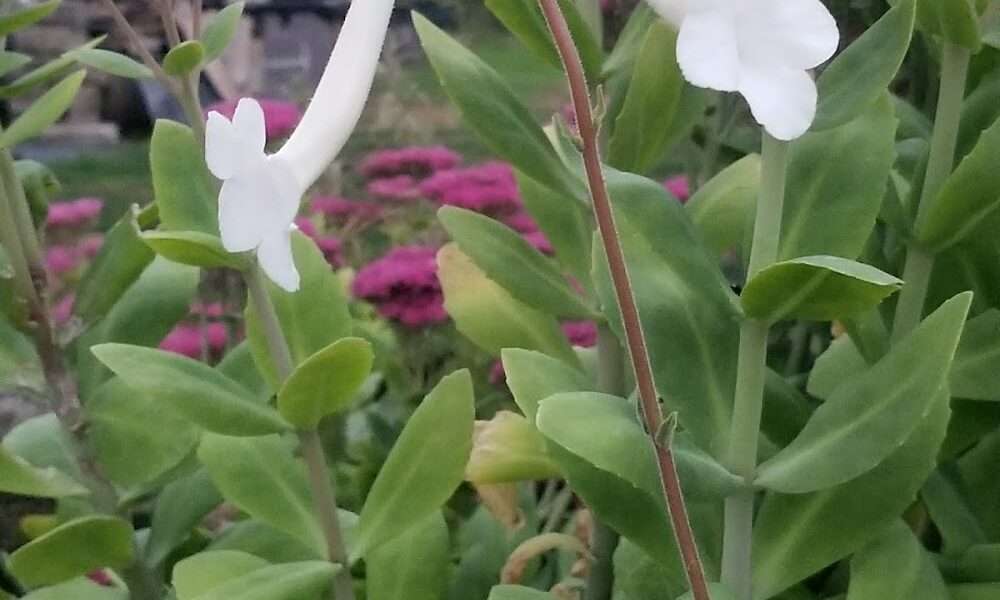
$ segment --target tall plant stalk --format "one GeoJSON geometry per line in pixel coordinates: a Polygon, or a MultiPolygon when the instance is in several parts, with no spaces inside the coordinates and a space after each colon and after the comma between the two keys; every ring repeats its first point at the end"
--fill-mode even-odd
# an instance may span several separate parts
{"type": "Polygon", "coordinates": [[[655,387],[649,355],[640,322],[638,311],[602,170],[597,129],[594,120],[589,92],[581,60],[558,0],[538,0],[560,56],[567,78],[583,147],[583,158],[593,209],[625,330],[626,344],[637,384],[642,416],[655,451],[668,514],[694,600],[710,600],[707,582],[693,531],[690,524],[672,449],[658,440],[664,421],[655,387]]]}
{"type": "MultiPolygon", "coordinates": [[[[947,41],[943,49],[939,96],[926,173],[916,213],[915,230],[919,229],[953,169],[963,101],[970,61],[970,51],[947,41]]],[[[897,342],[913,330],[921,320],[935,259],[930,252],[915,242],[911,242],[908,247],[902,278],[904,282],[896,308],[892,333],[892,343],[897,342]]]]}
{"type": "MultiPolygon", "coordinates": [[[[299,431],[300,449],[309,474],[309,482],[315,511],[322,527],[327,546],[328,559],[342,567],[335,576],[331,600],[354,600],[353,584],[348,563],[344,541],[337,514],[336,498],[322,444],[316,429],[299,431]]],[[[292,373],[294,366],[290,350],[265,282],[263,272],[255,263],[245,277],[250,301],[259,318],[271,358],[275,365],[280,382],[284,382],[292,373]]]]}

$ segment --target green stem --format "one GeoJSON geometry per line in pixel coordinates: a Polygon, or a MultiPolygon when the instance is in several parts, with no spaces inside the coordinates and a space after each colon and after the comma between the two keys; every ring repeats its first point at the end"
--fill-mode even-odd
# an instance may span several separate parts
{"type": "MultiPolygon", "coordinates": [[[[592,552],[594,559],[589,571],[584,596],[584,600],[609,600],[612,595],[614,579],[613,556],[619,540],[619,535],[594,515],[594,527],[592,552]]],[[[623,350],[617,338],[606,324],[601,324],[598,329],[597,353],[598,365],[597,381],[598,389],[605,393],[620,396],[625,395],[625,358],[623,350]]]]}
{"type": "Polygon", "coordinates": [[[204,115],[198,90],[200,77],[198,73],[181,79],[180,92],[177,97],[180,104],[199,144],[199,148],[204,146],[206,132],[204,115]]]}
{"type": "MultiPolygon", "coordinates": [[[[751,569],[751,552],[754,493],[750,487],[755,469],[763,403],[769,323],[749,318],[741,324],[736,386],[730,443],[726,460],[727,467],[747,482],[748,487],[726,499],[722,568],[722,580],[735,595],[736,600],[750,600],[752,592],[751,569]]],[[[787,166],[787,145],[764,133],[762,152],[762,178],[747,279],[776,261],[778,256],[787,166]]]]}
{"type": "MultiPolygon", "coordinates": [[[[316,429],[299,431],[300,449],[309,474],[309,480],[315,509],[327,543],[328,559],[342,567],[335,576],[331,599],[340,600],[354,600],[353,584],[337,513],[336,498],[320,437],[316,429]]],[[[285,381],[292,373],[294,365],[290,350],[259,265],[255,264],[245,275],[250,300],[261,324],[270,355],[275,364],[280,382],[285,381]]]]}
{"type": "MultiPolygon", "coordinates": [[[[953,170],[962,108],[970,60],[970,50],[946,42],[943,49],[942,66],[938,103],[924,183],[916,211],[915,232],[920,230],[948,177],[953,170]]],[[[892,334],[892,342],[896,343],[914,329],[919,323],[922,316],[934,263],[934,256],[914,242],[908,248],[903,277],[905,283],[898,300],[892,334]]]]}

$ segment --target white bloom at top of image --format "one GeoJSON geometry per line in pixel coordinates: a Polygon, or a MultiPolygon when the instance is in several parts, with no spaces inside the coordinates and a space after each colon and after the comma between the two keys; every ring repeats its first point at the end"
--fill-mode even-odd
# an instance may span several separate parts
{"type": "Polygon", "coordinates": [[[255,251],[260,265],[266,275],[283,289],[294,292],[299,288],[300,278],[292,257],[291,234],[302,196],[340,152],[357,124],[369,95],[388,28],[394,0],[353,0],[333,51],[312,99],[299,124],[280,150],[270,156],[265,153],[265,125],[263,111],[257,101],[247,98],[240,100],[231,121],[216,112],[209,113],[206,128],[205,152],[208,169],[223,182],[219,197],[219,224],[223,245],[230,252],[255,251]]]}
{"type": "Polygon", "coordinates": [[[817,101],[817,88],[809,71],[833,57],[839,43],[839,32],[835,19],[819,0],[647,0],[659,15],[679,28],[677,58],[684,77],[695,86],[728,92],[738,92],[745,97],[756,120],[775,138],[788,141],[799,137],[809,129],[815,117],[817,101]]]}

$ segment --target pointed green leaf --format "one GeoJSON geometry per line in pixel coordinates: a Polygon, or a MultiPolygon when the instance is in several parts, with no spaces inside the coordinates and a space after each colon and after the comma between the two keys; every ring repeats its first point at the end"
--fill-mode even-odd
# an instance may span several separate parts
{"type": "Polygon", "coordinates": [[[833,488],[814,493],[788,495],[772,492],[766,495],[755,521],[753,546],[754,566],[754,597],[769,598],[831,564],[855,552],[877,536],[912,504],[917,492],[935,465],[937,454],[944,438],[950,413],[947,393],[940,393],[931,413],[900,447],[877,467],[857,478],[833,488]]]}
{"type": "Polygon", "coordinates": [[[0,136],[0,147],[9,149],[27,140],[37,137],[46,129],[60,119],[71,106],[86,75],[86,71],[80,70],[68,76],[32,103],[30,107],[13,121],[0,136]]]}
{"type": "Polygon", "coordinates": [[[227,581],[193,598],[192,600],[232,600],[238,598],[242,600],[299,600],[316,597],[328,589],[333,577],[339,568],[326,561],[309,561],[305,562],[279,564],[265,567],[227,581]]]}
{"type": "Polygon", "coordinates": [[[949,378],[949,383],[953,396],[961,398],[995,401],[1000,400],[1000,379],[997,375],[1000,370],[1000,311],[993,308],[967,321],[949,378]]]}
{"type": "Polygon", "coordinates": [[[947,179],[939,195],[934,200],[924,218],[918,222],[916,227],[918,239],[934,251],[941,251],[964,239],[988,216],[1000,206],[1000,170],[997,158],[1000,154],[1000,121],[997,121],[981,135],[977,144],[947,179]]]}
{"type": "Polygon", "coordinates": [[[719,257],[731,250],[742,251],[744,236],[752,229],[747,222],[753,218],[760,184],[760,155],[750,154],[728,166],[695,192],[685,205],[685,209],[706,243],[719,257]]]}
{"type": "MultiPolygon", "coordinates": [[[[292,354],[293,364],[297,365],[335,341],[351,334],[352,324],[342,283],[313,241],[299,232],[292,235],[292,245],[295,262],[301,277],[300,290],[293,293],[286,292],[269,281],[267,287],[292,354]]],[[[275,392],[280,388],[277,371],[270,356],[266,339],[253,305],[249,303],[245,312],[248,342],[256,364],[275,392]]]]}
{"type": "Polygon", "coordinates": [[[947,555],[955,556],[961,554],[974,545],[987,543],[987,537],[972,511],[965,497],[960,475],[956,471],[953,464],[946,463],[931,474],[921,491],[921,498],[942,539],[942,552],[947,555]]]}
{"type": "Polygon", "coordinates": [[[771,322],[787,319],[802,319],[826,321],[851,317],[875,307],[902,286],[902,281],[874,267],[843,258],[831,256],[810,256],[775,263],[757,272],[747,284],[741,295],[741,303],[747,316],[771,322]]]}
{"type": "Polygon", "coordinates": [[[562,318],[592,319],[597,316],[596,311],[587,305],[581,295],[571,288],[565,275],[548,259],[510,228],[486,216],[464,209],[448,206],[438,210],[438,218],[451,237],[487,276],[500,285],[516,299],[536,309],[562,318]]]}
{"type": "Polygon", "coordinates": [[[548,479],[560,476],[559,468],[546,453],[545,440],[538,430],[522,416],[510,411],[503,410],[498,412],[489,421],[476,421],[473,446],[470,458],[465,470],[465,479],[475,484],[495,484],[548,479]]]}
{"type": "Polygon", "coordinates": [[[119,587],[109,587],[98,584],[88,578],[82,577],[58,585],[46,587],[32,592],[23,597],[23,600],[128,600],[128,591],[119,587]]]}
{"type": "Polygon", "coordinates": [[[371,371],[374,358],[370,342],[359,338],[343,338],[310,357],[298,366],[279,391],[277,397],[278,410],[287,421],[304,430],[315,429],[323,417],[346,410],[371,371]]]}
{"type": "Polygon", "coordinates": [[[843,125],[858,116],[881,96],[895,77],[909,48],[916,16],[916,0],[902,0],[834,59],[823,71],[817,82],[819,102],[812,130],[818,131],[843,125]]]}
{"type": "Polygon", "coordinates": [[[27,8],[0,17],[0,36],[7,36],[17,31],[35,23],[45,18],[54,12],[61,5],[61,0],[48,0],[48,1],[32,5],[27,8]]]}
{"type": "Polygon", "coordinates": [[[156,121],[150,142],[150,163],[155,198],[162,228],[166,230],[183,231],[197,231],[211,235],[218,235],[217,204],[216,185],[207,170],[203,152],[189,127],[173,121],[162,119],[156,121]]]}
{"type": "Polygon", "coordinates": [[[971,300],[971,293],[966,293],[952,299],[924,320],[916,330],[905,338],[874,366],[841,385],[814,414],[798,437],[778,454],[759,466],[754,484],[785,493],[806,493],[841,484],[871,470],[894,452],[933,409],[935,400],[947,382],[947,377],[971,300]]]}
{"type": "Polygon", "coordinates": [[[205,48],[201,42],[197,40],[187,40],[171,48],[163,59],[162,64],[164,70],[167,74],[180,77],[186,76],[201,65],[205,55],[205,48]]]}
{"type": "Polygon", "coordinates": [[[486,351],[497,357],[503,348],[515,347],[541,351],[562,360],[571,365],[578,365],[578,360],[554,316],[537,311],[514,298],[502,287],[487,277],[468,256],[453,243],[442,247],[437,256],[438,274],[443,289],[446,309],[460,332],[486,351]]]}
{"type": "Polygon", "coordinates": [[[76,48],[67,51],[55,59],[22,75],[9,84],[0,87],[0,98],[8,99],[19,96],[40,85],[61,77],[65,76],[76,67],[76,60],[71,53],[95,47],[102,43],[107,36],[105,35],[94,39],[76,48]]]}
{"type": "Polygon", "coordinates": [[[671,125],[676,117],[684,84],[676,58],[677,33],[666,23],[657,20],[649,29],[636,58],[634,71],[622,109],[617,115],[609,146],[607,162],[614,167],[629,172],[644,172],[662,157],[672,132],[671,125]]]}
{"type": "Polygon", "coordinates": [[[507,384],[518,406],[530,423],[534,424],[539,402],[545,398],[561,392],[596,391],[596,384],[583,372],[559,360],[539,352],[515,348],[505,348],[501,353],[507,384]]]}
{"type": "Polygon", "coordinates": [[[145,545],[145,560],[152,565],[159,565],[174,548],[183,542],[208,513],[222,503],[222,497],[211,480],[207,470],[200,469],[191,474],[176,480],[164,487],[156,500],[149,537],[145,545]]]}
{"type": "Polygon", "coordinates": [[[230,253],[224,248],[220,239],[216,236],[196,231],[150,231],[142,234],[142,240],[159,255],[177,263],[204,268],[220,268],[224,267],[239,270],[248,269],[248,261],[243,255],[230,253]]]}
{"type": "Polygon", "coordinates": [[[13,453],[0,446],[0,492],[29,496],[56,498],[68,496],[87,495],[88,490],[66,475],[53,468],[41,469],[33,466],[13,453]]]}
{"type": "Polygon", "coordinates": [[[411,417],[397,440],[376,479],[361,512],[352,560],[367,555],[379,546],[402,534],[442,506],[460,485],[471,450],[474,414],[474,401],[471,377],[468,371],[462,370],[445,377],[426,397],[411,417]]]}
{"type": "Polygon", "coordinates": [[[590,259],[593,227],[589,207],[565,193],[554,191],[538,183],[521,172],[516,172],[518,187],[525,207],[553,247],[557,262],[587,290],[592,290],[590,259]]]}
{"type": "Polygon", "coordinates": [[[888,598],[919,598],[929,600],[950,600],[942,578],[933,560],[907,525],[902,520],[896,520],[885,533],[861,549],[850,561],[851,577],[846,600],[882,600],[888,598]]]}
{"type": "Polygon", "coordinates": [[[179,562],[174,566],[171,579],[178,600],[192,600],[227,582],[268,566],[268,561],[250,554],[237,551],[206,551],[191,556],[179,562]]]}
{"type": "MultiPolygon", "coordinates": [[[[974,0],[918,0],[917,11],[917,22],[920,29],[926,33],[941,37],[948,41],[964,47],[975,52],[979,50],[981,46],[979,19],[974,0]]],[[[890,4],[897,4],[899,0],[890,0],[890,4]]]]}
{"type": "Polygon", "coordinates": [[[207,434],[203,437],[197,456],[209,473],[214,483],[225,499],[251,516],[287,533],[314,550],[317,557],[325,556],[326,546],[322,533],[314,514],[308,483],[303,465],[293,457],[291,447],[278,436],[243,438],[207,434]]]}
{"type": "Polygon", "coordinates": [[[106,516],[89,516],[70,521],[31,541],[11,554],[8,564],[10,571],[23,585],[32,588],[59,583],[104,567],[121,568],[131,563],[133,559],[133,531],[129,523],[119,518],[106,516]]]}
{"type": "Polygon", "coordinates": [[[125,55],[112,51],[96,48],[83,48],[69,52],[71,56],[79,63],[116,76],[134,79],[153,79],[153,72],[146,66],[125,55]]]}
{"type": "Polygon", "coordinates": [[[450,565],[450,549],[448,527],[440,511],[433,513],[398,537],[371,551],[366,558],[367,600],[440,600],[446,595],[450,565]]]}
{"type": "Polygon", "coordinates": [[[16,52],[8,51],[0,51],[0,78],[23,67],[31,62],[32,58],[28,55],[16,52]]]}
{"type": "Polygon", "coordinates": [[[245,3],[241,1],[230,4],[214,15],[205,26],[200,39],[204,49],[204,56],[203,63],[208,64],[221,56],[235,35],[243,14],[245,3]]]}
{"type": "Polygon", "coordinates": [[[541,184],[575,197],[583,193],[581,182],[572,175],[559,158],[528,108],[524,106],[498,74],[483,61],[421,15],[413,13],[414,24],[424,49],[445,91],[464,116],[466,124],[475,131],[492,151],[541,184]]]}
{"type": "MultiPolygon", "coordinates": [[[[659,183],[634,175],[608,170],[606,175],[633,287],[651,356],[658,391],[662,397],[670,399],[671,409],[678,411],[681,425],[693,435],[700,446],[717,456],[728,446],[729,423],[734,391],[740,310],[712,254],[703,247],[698,234],[683,207],[671,198],[659,183]]],[[[616,298],[610,280],[603,248],[597,242],[594,247],[595,285],[609,323],[620,339],[624,339],[616,298]]]]}
{"type": "Polygon", "coordinates": [[[244,388],[204,363],[166,351],[122,344],[102,344],[91,349],[94,355],[131,387],[145,390],[153,401],[166,404],[186,418],[210,431],[234,436],[252,436],[289,430],[289,426],[275,411],[252,400],[244,388]]]}

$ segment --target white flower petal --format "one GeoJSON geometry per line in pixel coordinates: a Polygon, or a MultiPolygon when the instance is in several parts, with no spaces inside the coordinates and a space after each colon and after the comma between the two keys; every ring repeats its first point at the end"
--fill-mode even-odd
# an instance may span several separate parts
{"type": "Polygon", "coordinates": [[[231,122],[219,113],[213,111],[208,114],[206,126],[205,151],[206,162],[211,173],[220,179],[224,180],[233,176],[239,167],[239,162],[242,155],[240,149],[241,143],[238,135],[231,122]]]}
{"type": "Polygon", "coordinates": [[[357,123],[369,95],[388,27],[395,0],[353,0],[328,63],[314,95],[299,124],[278,153],[294,171],[302,190],[307,189],[329,165],[341,150],[357,123]]]}
{"type": "Polygon", "coordinates": [[[815,83],[809,73],[803,70],[784,67],[772,68],[761,68],[745,66],[742,73],[740,92],[749,103],[753,116],[774,138],[785,141],[789,141],[799,137],[807,131],[813,122],[816,113],[817,91],[815,83]]]}
{"type": "Polygon", "coordinates": [[[832,57],[839,44],[839,31],[836,21],[827,8],[818,0],[750,0],[740,8],[738,19],[739,51],[745,61],[760,65],[775,66],[781,65],[801,69],[810,69],[820,65],[832,57]]]}
{"type": "Polygon", "coordinates": [[[266,125],[263,109],[257,101],[251,98],[241,98],[236,106],[232,123],[242,142],[247,145],[247,149],[262,153],[265,147],[266,139],[266,125]]]}
{"type": "Polygon", "coordinates": [[[740,75],[740,58],[737,46],[736,24],[731,11],[723,10],[693,12],[685,18],[679,32],[677,47],[677,59],[685,79],[695,86],[722,91],[736,91],[739,85],[740,75]]]}
{"type": "Polygon", "coordinates": [[[294,180],[279,164],[269,160],[258,162],[256,167],[224,182],[219,199],[219,222],[222,241],[225,248],[231,252],[248,251],[258,246],[264,239],[286,230],[293,221],[299,205],[300,196],[294,180]]]}
{"type": "Polygon", "coordinates": [[[300,276],[295,266],[291,244],[291,237],[292,229],[286,227],[284,231],[271,235],[264,239],[257,251],[258,261],[265,274],[277,285],[288,292],[294,292],[298,290],[300,285],[300,276]]]}

